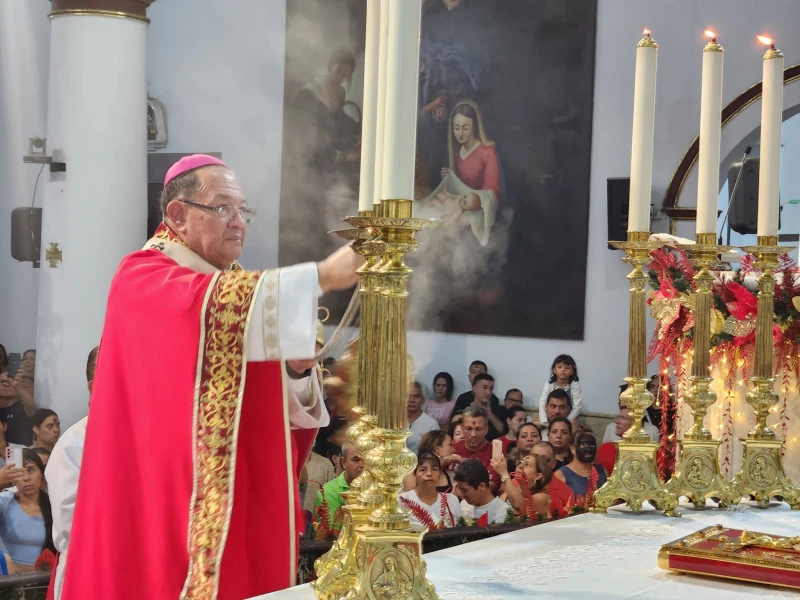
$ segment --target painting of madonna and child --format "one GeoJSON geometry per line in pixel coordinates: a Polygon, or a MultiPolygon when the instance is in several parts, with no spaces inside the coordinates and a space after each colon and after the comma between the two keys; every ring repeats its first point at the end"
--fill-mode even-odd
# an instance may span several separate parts
{"type": "MultiPolygon", "coordinates": [[[[423,0],[420,58],[414,216],[440,219],[440,226],[417,235],[424,245],[406,259],[414,271],[409,283],[409,328],[502,336],[572,339],[583,338],[588,224],[596,4],[595,0],[423,0]]],[[[366,6],[365,0],[288,0],[287,17],[283,165],[280,216],[280,263],[320,259],[341,241],[326,232],[347,226],[340,219],[357,212],[366,6]]],[[[335,315],[343,313],[350,295],[322,299],[335,315]]]]}

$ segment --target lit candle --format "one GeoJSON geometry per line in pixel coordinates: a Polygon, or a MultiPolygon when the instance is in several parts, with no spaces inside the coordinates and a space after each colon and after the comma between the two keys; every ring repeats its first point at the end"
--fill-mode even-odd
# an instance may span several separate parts
{"type": "Polygon", "coordinates": [[[764,36],[758,36],[759,41],[770,46],[763,58],[762,102],[760,154],[757,236],[777,236],[778,227],[780,156],[783,95],[783,82],[784,60],[783,54],[775,48],[773,40],[764,36]]]}
{"type": "Polygon", "coordinates": [[[417,92],[418,91],[421,6],[421,0],[390,1],[386,98],[386,118],[384,132],[384,150],[381,199],[413,200],[415,155],[416,148],[417,92]]]}
{"type": "Polygon", "coordinates": [[[716,232],[719,183],[723,63],[724,51],[722,46],[717,43],[715,33],[707,29],[704,34],[711,39],[703,51],[699,150],[696,234],[716,232]]]}
{"type": "Polygon", "coordinates": [[[637,48],[633,116],[633,123],[628,228],[628,232],[642,232],[649,231],[650,204],[652,176],[652,163],[654,136],[656,73],[658,46],[651,37],[649,30],[644,30],[644,37],[639,41],[637,48]]]}
{"type": "Polygon", "coordinates": [[[378,79],[381,8],[379,0],[367,0],[367,14],[364,67],[364,85],[362,121],[359,194],[358,211],[372,211],[374,200],[376,128],[378,103],[378,79]]]}
{"type": "Polygon", "coordinates": [[[376,128],[376,142],[374,162],[374,180],[373,203],[379,203],[382,195],[382,180],[384,153],[386,105],[386,95],[388,48],[389,18],[389,0],[381,0],[380,19],[379,59],[378,76],[376,128]]]}

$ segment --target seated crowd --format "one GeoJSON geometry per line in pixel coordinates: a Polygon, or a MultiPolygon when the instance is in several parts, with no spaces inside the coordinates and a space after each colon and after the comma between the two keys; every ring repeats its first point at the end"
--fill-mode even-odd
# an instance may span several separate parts
{"type": "MultiPolygon", "coordinates": [[[[554,361],[535,411],[523,405],[523,392],[515,387],[508,390],[502,402],[494,393],[495,381],[482,361],[472,361],[468,374],[471,390],[454,398],[454,382],[450,373],[442,372],[434,376],[431,395],[423,383],[414,381],[409,392],[407,410],[410,435],[406,446],[419,457],[415,471],[405,477],[399,503],[410,511],[413,522],[431,528],[451,527],[472,521],[478,524],[502,523],[514,519],[535,519],[570,515],[576,508],[587,509],[593,504],[593,492],[603,485],[613,469],[617,451],[614,443],[633,425],[628,409],[620,403],[618,416],[605,430],[601,443],[580,420],[582,394],[575,362],[569,355],[559,355],[554,361]]],[[[321,435],[306,468],[305,506],[314,521],[322,519],[319,507],[326,504],[325,516],[333,523],[343,503],[340,495],[363,470],[363,460],[356,448],[344,441],[348,421],[342,419],[321,435]]],[[[655,424],[645,421],[644,427],[657,442],[660,434],[655,424]]]]}
{"type": "Polygon", "coordinates": [[[48,459],[61,433],[58,415],[50,409],[36,409],[34,381],[36,350],[26,350],[15,373],[9,373],[9,356],[0,344],[0,468],[0,575],[33,571],[43,562],[51,564],[56,554],[52,536],[52,512],[44,474],[48,459]]]}
{"type": "MultiPolygon", "coordinates": [[[[502,401],[494,394],[495,381],[482,361],[473,361],[468,374],[471,390],[454,398],[454,380],[445,371],[434,376],[431,395],[423,383],[414,381],[408,395],[407,412],[410,435],[406,446],[419,457],[415,470],[404,479],[399,503],[410,511],[413,522],[433,529],[474,522],[480,525],[504,522],[511,519],[567,516],[575,506],[585,507],[594,490],[602,486],[613,468],[616,451],[614,444],[632,424],[628,409],[620,405],[618,417],[606,429],[599,449],[596,437],[580,422],[581,392],[574,360],[563,354],[555,359],[536,410],[524,406],[522,390],[509,388],[502,401]]],[[[0,575],[47,568],[54,559],[53,516],[45,476],[47,462],[61,434],[58,416],[53,410],[36,407],[34,386],[35,350],[26,351],[15,373],[9,373],[9,356],[0,344],[0,575]]],[[[303,470],[299,486],[310,525],[326,517],[331,527],[344,503],[342,495],[364,470],[364,461],[357,448],[347,441],[348,419],[333,414],[330,425],[321,432],[303,470]]],[[[91,351],[86,373],[90,391],[98,348],[91,351]]],[[[654,440],[660,439],[654,416],[643,424],[654,440]]]]}

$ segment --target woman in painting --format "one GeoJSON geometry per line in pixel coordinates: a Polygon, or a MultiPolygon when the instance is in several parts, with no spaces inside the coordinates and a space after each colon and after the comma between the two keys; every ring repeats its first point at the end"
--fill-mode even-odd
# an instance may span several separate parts
{"type": "Polygon", "coordinates": [[[481,246],[488,245],[490,232],[496,220],[499,202],[502,192],[501,173],[495,145],[486,135],[481,111],[477,103],[471,100],[462,100],[455,105],[450,116],[448,140],[449,165],[441,170],[442,182],[423,203],[425,207],[437,212],[439,217],[452,222],[457,222],[470,227],[481,246]]]}

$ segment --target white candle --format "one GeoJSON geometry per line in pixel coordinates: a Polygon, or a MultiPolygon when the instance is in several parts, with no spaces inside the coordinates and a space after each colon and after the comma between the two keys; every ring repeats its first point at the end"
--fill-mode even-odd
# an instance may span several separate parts
{"type": "Polygon", "coordinates": [[[781,134],[782,117],[784,57],[782,53],[774,47],[771,39],[759,35],[761,41],[770,45],[763,59],[762,105],[759,180],[757,236],[777,236],[778,230],[779,186],[781,134]]]}
{"type": "Polygon", "coordinates": [[[658,46],[650,36],[650,32],[645,29],[645,37],[637,44],[636,70],[634,96],[630,191],[628,222],[628,232],[649,231],[649,227],[654,129],[657,54],[658,46]]]}
{"type": "Polygon", "coordinates": [[[378,81],[380,26],[380,0],[367,0],[367,13],[364,66],[364,89],[362,115],[361,150],[359,199],[358,204],[359,211],[372,211],[374,200],[376,128],[378,101],[378,81]]]}
{"type": "Polygon", "coordinates": [[[386,115],[381,199],[413,199],[416,140],[417,98],[419,75],[419,63],[421,0],[396,0],[390,3],[386,97],[386,115]]]}
{"type": "Polygon", "coordinates": [[[724,51],[721,45],[717,43],[715,33],[706,30],[706,35],[713,39],[704,47],[703,54],[700,123],[696,233],[715,233],[717,228],[717,216],[719,189],[719,178],[721,127],[723,63],[724,51]]]}
{"type": "Polygon", "coordinates": [[[378,76],[376,127],[376,142],[374,162],[374,180],[373,203],[379,203],[382,195],[382,180],[384,153],[386,105],[386,94],[388,51],[389,13],[389,0],[381,0],[380,19],[379,59],[378,76]]]}

